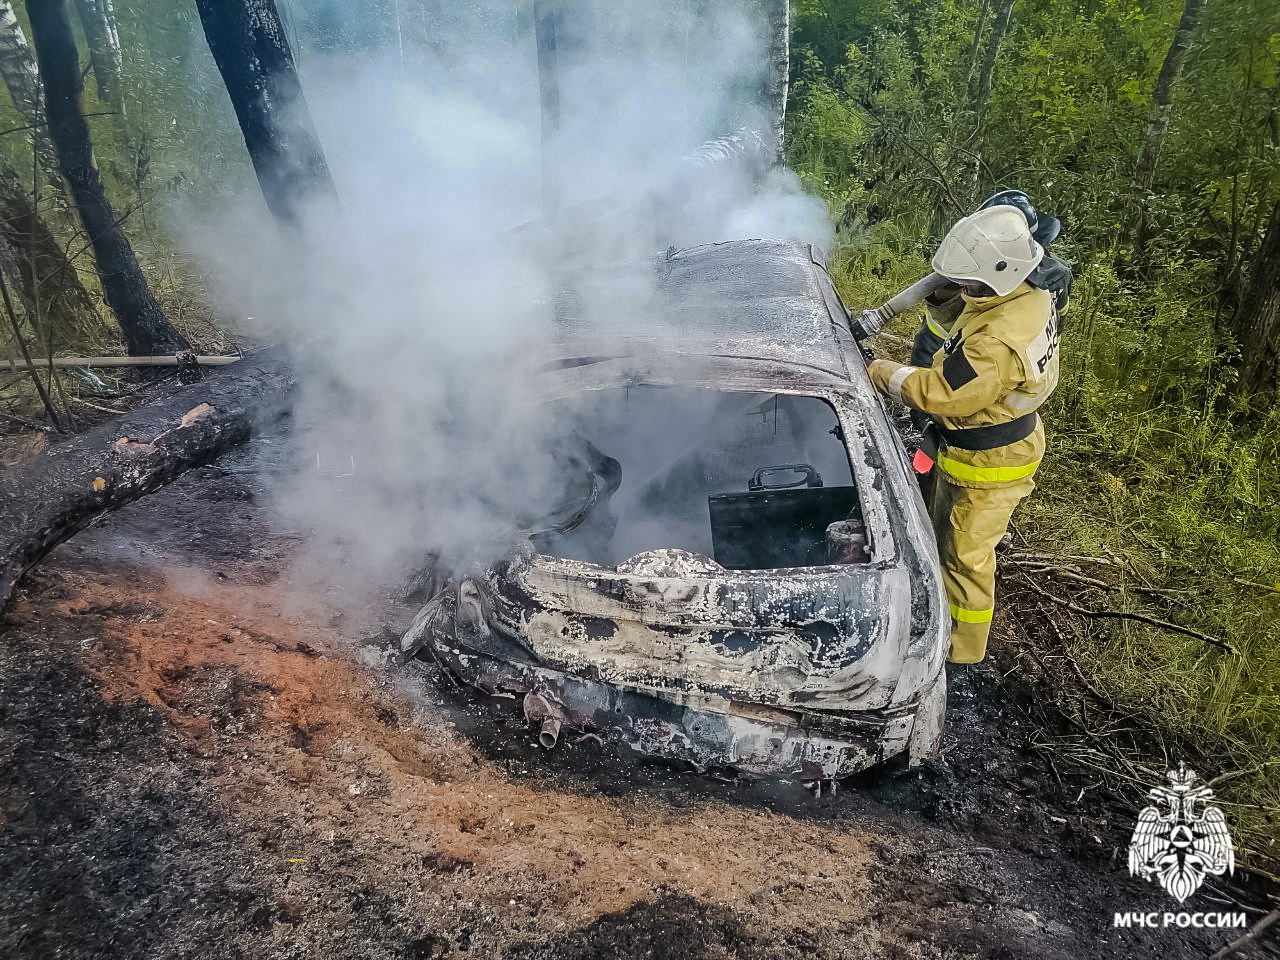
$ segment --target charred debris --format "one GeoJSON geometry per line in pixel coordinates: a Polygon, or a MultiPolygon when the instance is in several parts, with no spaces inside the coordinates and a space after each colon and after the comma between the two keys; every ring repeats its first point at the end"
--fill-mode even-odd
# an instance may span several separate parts
{"type": "MultiPolygon", "coordinates": [[[[867,380],[819,251],[803,243],[740,241],[672,251],[629,278],[614,272],[600,284],[644,291],[632,337],[604,344],[593,337],[588,308],[557,311],[563,335],[535,376],[544,421],[555,425],[545,509],[522,523],[503,556],[457,570],[429,572],[429,598],[402,639],[403,654],[430,662],[485,694],[516,700],[542,745],[550,749],[566,734],[590,735],[701,770],[716,768],[757,775],[788,776],[819,786],[904,752],[916,764],[936,751],[945,705],[945,612],[927,522],[898,441],[867,380]]],[[[575,305],[608,302],[587,276],[575,285],[575,305]]]]}

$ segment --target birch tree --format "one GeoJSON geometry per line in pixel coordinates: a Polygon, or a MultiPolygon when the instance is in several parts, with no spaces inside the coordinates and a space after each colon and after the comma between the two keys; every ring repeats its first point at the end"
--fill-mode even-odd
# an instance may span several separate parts
{"type": "Polygon", "coordinates": [[[93,250],[105,299],[120,323],[128,351],[132,356],[172,352],[189,347],[186,341],[169,322],[151,292],[131,246],[106,195],[93,155],[92,143],[82,104],[83,83],[78,52],[64,0],[27,0],[39,70],[44,85],[46,118],[60,167],[93,250]]]}
{"type": "Polygon", "coordinates": [[[976,199],[981,179],[985,141],[985,116],[987,104],[992,90],[1001,48],[1011,22],[1015,0],[998,0],[993,21],[984,47],[981,42],[983,26],[981,16],[977,24],[974,41],[975,56],[978,49],[983,49],[981,65],[971,92],[974,121],[973,151],[969,190],[972,195],[971,199],[976,199]]]}
{"type": "Polygon", "coordinates": [[[767,0],[766,11],[766,21],[769,46],[768,51],[768,73],[766,79],[766,98],[776,163],[783,163],[785,120],[789,89],[791,21],[790,0],[767,0]]]}
{"type": "Polygon", "coordinates": [[[533,0],[533,26],[536,45],[540,106],[542,200],[544,216],[550,216],[559,209],[559,188],[555,150],[560,118],[560,35],[563,31],[561,0],[533,0]]]}
{"type": "Polygon", "coordinates": [[[15,106],[24,117],[31,119],[39,117],[42,112],[42,90],[37,66],[11,3],[6,0],[0,0],[0,75],[15,106]]]}
{"type": "MultiPolygon", "coordinates": [[[[0,238],[9,248],[10,274],[17,278],[16,290],[35,326],[47,319],[51,328],[64,318],[84,322],[95,316],[93,304],[65,250],[41,217],[31,190],[22,185],[18,173],[0,158],[0,238]]],[[[57,161],[44,124],[43,91],[36,62],[10,2],[0,0],[0,75],[15,107],[31,127],[29,141],[34,145],[36,162],[49,185],[61,196],[63,192],[57,161]]]]}
{"type": "MultiPolygon", "coordinates": [[[[1000,50],[1011,23],[1014,4],[1014,0],[999,0],[995,15],[984,51],[983,57],[974,92],[973,109],[980,126],[992,88],[1000,50]]],[[[982,26],[981,21],[978,26],[979,31],[982,26]]]]}
{"type": "Polygon", "coordinates": [[[1148,199],[1152,190],[1159,158],[1170,124],[1173,111],[1174,88],[1184,71],[1185,65],[1206,4],[1206,0],[1185,0],[1183,10],[1158,76],[1139,151],[1131,188],[1132,213],[1129,217],[1124,239],[1131,242],[1143,233],[1148,199]]]}
{"type": "Polygon", "coordinates": [[[43,91],[36,62],[11,3],[6,0],[0,0],[0,75],[15,107],[30,126],[28,141],[35,147],[35,155],[49,184],[57,194],[63,193],[56,158],[44,124],[43,91]]]}
{"type": "Polygon", "coordinates": [[[123,89],[121,80],[122,68],[121,48],[112,0],[74,0],[89,52],[90,64],[94,77],[99,99],[123,116],[124,108],[123,89]]]}

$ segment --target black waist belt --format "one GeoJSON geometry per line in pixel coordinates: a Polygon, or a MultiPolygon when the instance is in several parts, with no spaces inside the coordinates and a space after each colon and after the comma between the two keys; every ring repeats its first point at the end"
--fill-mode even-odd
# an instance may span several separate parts
{"type": "Polygon", "coordinates": [[[936,429],[949,446],[972,451],[982,451],[994,449],[1025,439],[1035,431],[1038,420],[1037,412],[1033,411],[1014,420],[999,424],[965,429],[949,429],[938,424],[936,429]]]}

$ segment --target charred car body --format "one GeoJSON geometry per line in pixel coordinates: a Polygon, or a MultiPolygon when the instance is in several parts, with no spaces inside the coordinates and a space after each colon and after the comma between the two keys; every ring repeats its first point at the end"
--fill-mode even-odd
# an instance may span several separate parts
{"type": "MultiPolygon", "coordinates": [[[[559,454],[569,493],[541,524],[532,526],[510,558],[454,580],[424,607],[402,640],[405,654],[431,659],[485,693],[519,697],[548,747],[567,729],[614,738],[644,753],[710,767],[819,780],[843,777],[903,751],[916,763],[937,750],[945,707],[944,663],[949,625],[931,530],[901,444],[867,376],[843,308],[816,249],[791,242],[740,241],[670,252],[634,276],[630,297],[643,303],[647,321],[624,341],[601,345],[567,310],[555,355],[538,373],[540,400],[567,437],[559,454]]],[[[593,302],[588,277],[574,286],[576,304],[593,302]]]]}

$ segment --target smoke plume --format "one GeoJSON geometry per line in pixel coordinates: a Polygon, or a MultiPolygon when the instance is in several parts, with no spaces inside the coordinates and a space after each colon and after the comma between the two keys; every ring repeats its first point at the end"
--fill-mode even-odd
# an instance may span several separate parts
{"type": "Polygon", "coordinates": [[[296,463],[275,493],[281,518],[311,535],[330,576],[380,575],[389,565],[434,547],[455,563],[485,553],[516,517],[554,499],[557,477],[546,450],[558,426],[547,423],[523,373],[522,360],[553,350],[568,277],[604,277],[575,308],[606,337],[642,330],[644,290],[607,287],[612,268],[653,258],[667,248],[748,237],[795,238],[824,245],[831,239],[825,210],[786,169],[768,169],[771,124],[762,107],[769,53],[763,18],[754,1],[634,0],[566,4],[569,18],[558,40],[560,117],[544,148],[532,17],[511,2],[423,5],[371,38],[366,10],[356,19],[345,2],[285,4],[307,100],[335,179],[340,207],[316,206],[297,231],[283,231],[268,218],[260,196],[246,193],[228,209],[204,214],[185,240],[201,255],[224,309],[244,317],[252,335],[296,344],[301,384],[296,411],[296,463]]]}

